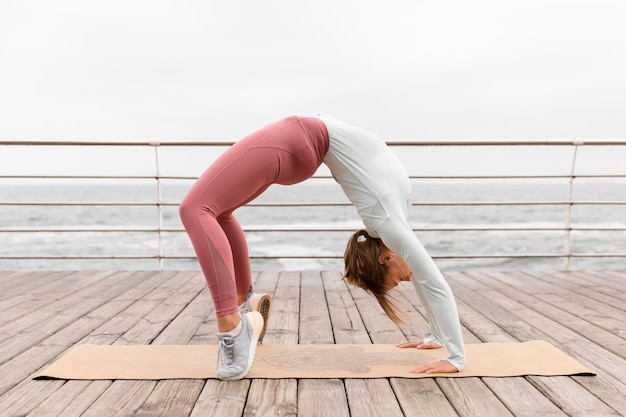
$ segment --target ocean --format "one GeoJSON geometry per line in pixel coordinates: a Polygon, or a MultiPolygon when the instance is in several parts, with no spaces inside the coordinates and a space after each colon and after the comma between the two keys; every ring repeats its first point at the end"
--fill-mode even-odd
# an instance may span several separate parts
{"type": "MultiPolygon", "coordinates": [[[[75,180],[71,183],[2,185],[0,198],[0,270],[73,270],[77,269],[146,270],[159,269],[156,259],[124,259],[129,255],[155,256],[159,249],[158,234],[140,230],[157,226],[159,217],[156,206],[133,206],[138,202],[154,202],[158,193],[154,181],[125,185],[87,180],[82,183],[75,180]],[[75,203],[97,202],[102,203],[123,202],[127,205],[75,206],[42,205],[14,206],[10,202],[75,203]],[[118,259],[62,259],[73,255],[116,255],[118,259]],[[7,256],[57,256],[61,259],[2,259],[7,256]],[[119,228],[135,228],[138,232],[126,233],[112,230],[119,228]],[[88,227],[97,231],[71,231],[88,227]],[[27,229],[18,233],[6,229],[27,229]],[[50,231],[30,232],[31,228],[50,231]]],[[[510,206],[414,206],[410,220],[419,238],[442,270],[562,270],[565,264],[562,258],[535,258],[437,259],[452,254],[480,254],[563,253],[567,234],[561,230],[529,231],[452,231],[430,230],[444,228],[562,228],[567,222],[567,205],[510,206]]],[[[363,226],[352,206],[318,207],[272,207],[242,207],[234,213],[245,229],[286,228],[323,230],[340,228],[342,231],[250,231],[246,233],[251,256],[289,255],[294,256],[342,256],[349,235],[363,226]]],[[[568,181],[564,179],[518,180],[413,180],[413,202],[543,201],[560,202],[568,200],[568,181]]],[[[626,188],[623,180],[576,179],[573,201],[606,201],[605,205],[573,205],[570,222],[574,228],[626,228],[626,204],[613,204],[626,201],[626,188]]],[[[273,186],[254,202],[347,202],[339,186],[329,179],[315,179],[293,186],[273,186]]],[[[626,253],[626,231],[572,230],[570,238],[571,251],[575,253],[626,253]]],[[[253,270],[342,270],[341,259],[251,259],[253,270]]],[[[171,180],[162,182],[162,201],[173,204],[163,207],[163,227],[169,229],[181,228],[177,206],[191,183],[171,180]]],[[[571,268],[576,270],[625,269],[626,258],[605,257],[601,258],[572,258],[571,268]]],[[[185,232],[162,232],[165,255],[190,256],[193,252],[185,232]]],[[[183,270],[199,269],[196,259],[165,259],[164,269],[183,270]]]]}

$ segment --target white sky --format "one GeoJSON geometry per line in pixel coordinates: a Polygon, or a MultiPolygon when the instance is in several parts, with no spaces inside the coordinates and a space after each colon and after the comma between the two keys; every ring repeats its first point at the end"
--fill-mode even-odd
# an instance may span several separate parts
{"type": "Polygon", "coordinates": [[[352,1],[324,0],[314,2],[290,0],[170,1],[3,0],[0,4],[0,139],[90,139],[235,140],[273,120],[292,114],[308,115],[322,112],[379,133],[387,139],[500,138],[626,138],[626,2],[622,0],[427,1],[421,0],[352,1]]]}

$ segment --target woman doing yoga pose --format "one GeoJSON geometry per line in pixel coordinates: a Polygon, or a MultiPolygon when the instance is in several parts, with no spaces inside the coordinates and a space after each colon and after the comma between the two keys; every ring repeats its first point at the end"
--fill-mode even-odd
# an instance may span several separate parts
{"type": "Polygon", "coordinates": [[[345,265],[344,275],[348,283],[370,292],[378,301],[388,316],[397,323],[403,321],[387,292],[401,281],[412,281],[426,312],[431,334],[426,340],[402,343],[398,347],[435,348],[446,345],[449,354],[443,360],[413,368],[412,372],[457,372],[463,368],[465,360],[463,340],[455,301],[449,286],[409,225],[411,185],[407,174],[401,163],[379,136],[322,115],[314,117],[290,117],[268,125],[232,145],[201,175],[188,192],[180,206],[180,216],[192,243],[215,305],[221,366],[216,374],[218,378],[228,380],[244,378],[252,366],[257,343],[263,337],[271,304],[270,296],[253,293],[248,248],[242,229],[232,212],[259,196],[272,184],[294,184],[310,178],[322,163],[326,165],[358,212],[365,226],[350,238],[344,255],[345,265]]]}

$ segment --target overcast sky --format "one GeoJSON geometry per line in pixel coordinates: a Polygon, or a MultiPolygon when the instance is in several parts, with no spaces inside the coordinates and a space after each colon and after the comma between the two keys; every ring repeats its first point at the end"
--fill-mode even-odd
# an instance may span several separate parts
{"type": "Polygon", "coordinates": [[[269,122],[293,114],[310,115],[321,112],[374,131],[387,139],[500,138],[626,138],[626,2],[622,0],[427,1],[421,0],[298,1],[294,0],[181,0],[175,1],[1,0],[0,9],[0,139],[90,139],[235,140],[269,122]]]}

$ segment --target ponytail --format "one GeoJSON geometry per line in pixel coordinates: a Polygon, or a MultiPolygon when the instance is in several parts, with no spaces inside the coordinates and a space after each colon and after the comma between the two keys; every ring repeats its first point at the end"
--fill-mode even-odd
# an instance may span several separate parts
{"type": "Polygon", "coordinates": [[[374,296],[388,317],[397,324],[407,324],[403,318],[405,315],[397,306],[395,300],[385,290],[385,281],[386,267],[378,261],[383,252],[384,248],[382,240],[378,238],[371,237],[366,230],[359,230],[351,236],[347,244],[344,256],[344,261],[345,265],[343,278],[351,285],[361,288],[374,296]]]}

